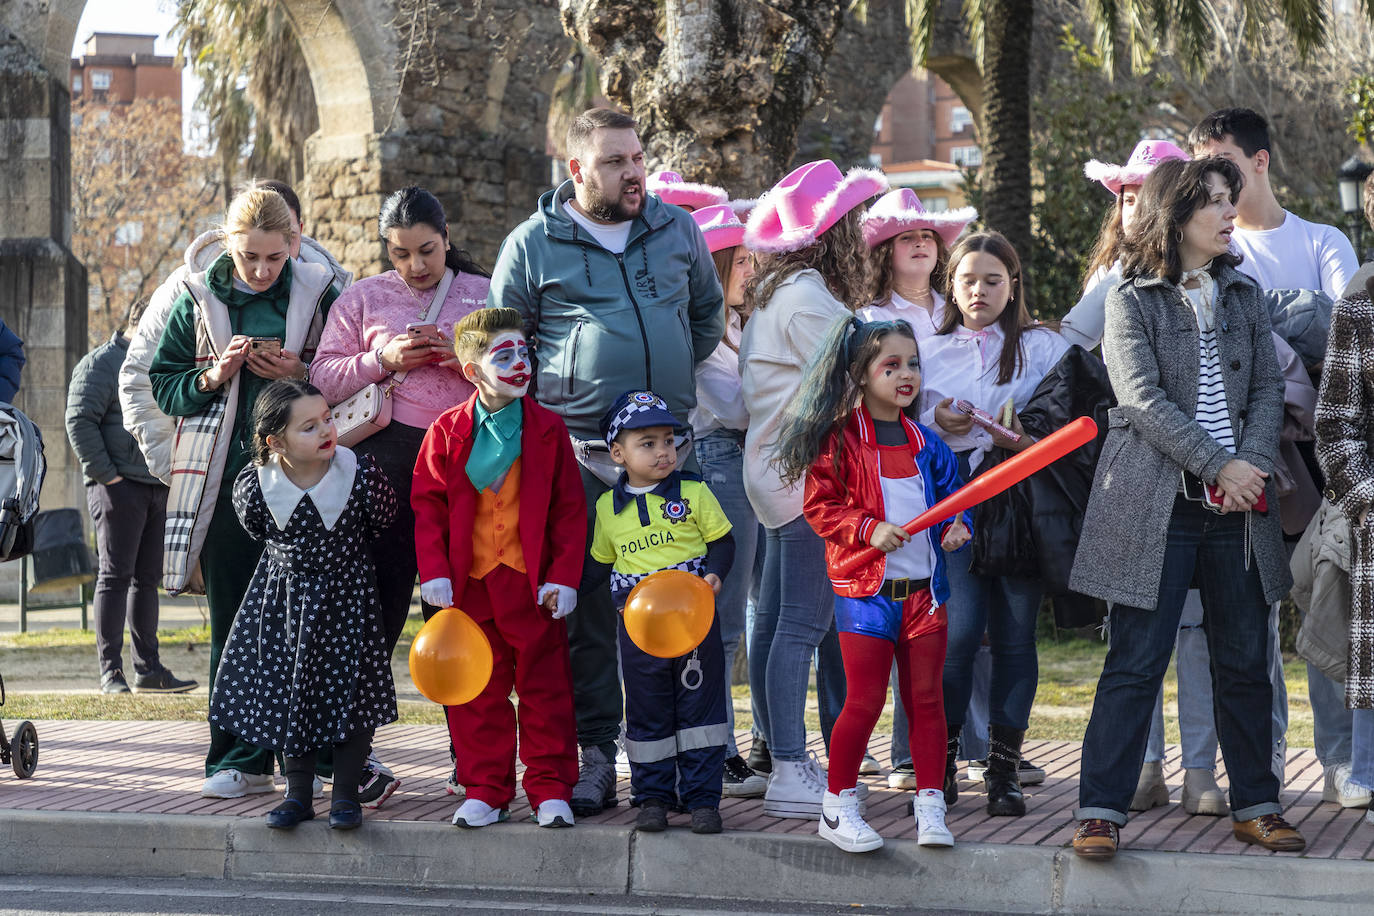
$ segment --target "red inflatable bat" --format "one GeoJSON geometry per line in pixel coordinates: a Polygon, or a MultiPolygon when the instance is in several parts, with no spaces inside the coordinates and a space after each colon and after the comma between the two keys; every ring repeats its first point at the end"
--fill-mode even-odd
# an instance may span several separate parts
{"type": "MultiPolygon", "coordinates": [[[[1098,428],[1091,417],[1078,418],[1021,452],[976,478],[902,527],[912,535],[938,524],[1006,490],[1096,437],[1098,428]]],[[[833,575],[842,578],[848,576],[857,568],[876,559],[881,552],[872,547],[853,555],[833,575]]]]}

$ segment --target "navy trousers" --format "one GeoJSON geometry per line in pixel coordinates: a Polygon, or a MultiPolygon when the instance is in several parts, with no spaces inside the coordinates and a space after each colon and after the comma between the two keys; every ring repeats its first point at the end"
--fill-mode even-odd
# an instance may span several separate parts
{"type": "Polygon", "coordinates": [[[730,730],[726,716],[724,680],[725,663],[718,616],[696,652],[674,659],[662,659],[646,654],[633,643],[619,617],[618,633],[625,694],[626,749],[631,765],[632,805],[652,798],[687,810],[720,806],[723,766],[730,730]]]}

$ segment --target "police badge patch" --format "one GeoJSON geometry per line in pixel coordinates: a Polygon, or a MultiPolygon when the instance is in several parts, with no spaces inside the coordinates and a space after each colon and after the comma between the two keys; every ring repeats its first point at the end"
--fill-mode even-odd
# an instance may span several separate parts
{"type": "Polygon", "coordinates": [[[665,520],[673,524],[677,524],[686,520],[691,513],[690,502],[687,498],[679,499],[664,499],[661,509],[662,516],[665,520]]]}

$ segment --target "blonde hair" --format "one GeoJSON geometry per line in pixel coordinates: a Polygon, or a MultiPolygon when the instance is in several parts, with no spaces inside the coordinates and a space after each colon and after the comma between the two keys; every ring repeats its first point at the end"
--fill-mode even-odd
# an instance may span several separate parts
{"type": "Polygon", "coordinates": [[[232,236],[245,235],[254,230],[270,233],[281,233],[289,245],[294,232],[294,225],[290,208],[282,196],[274,190],[262,188],[254,188],[238,194],[229,205],[221,232],[227,244],[232,236]]]}
{"type": "Polygon", "coordinates": [[[511,308],[483,308],[470,313],[454,324],[454,353],[464,363],[477,361],[486,350],[493,338],[503,332],[524,333],[523,321],[518,311],[511,308]]]}

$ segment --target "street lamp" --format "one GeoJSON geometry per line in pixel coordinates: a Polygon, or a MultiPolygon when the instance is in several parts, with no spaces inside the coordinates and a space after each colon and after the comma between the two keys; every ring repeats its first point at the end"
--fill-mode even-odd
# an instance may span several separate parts
{"type": "Polygon", "coordinates": [[[1346,216],[1358,258],[1363,259],[1363,249],[1362,240],[1364,224],[1364,215],[1362,211],[1362,196],[1364,183],[1374,169],[1374,165],[1364,162],[1357,155],[1353,155],[1341,165],[1337,174],[1341,207],[1346,216]]]}

